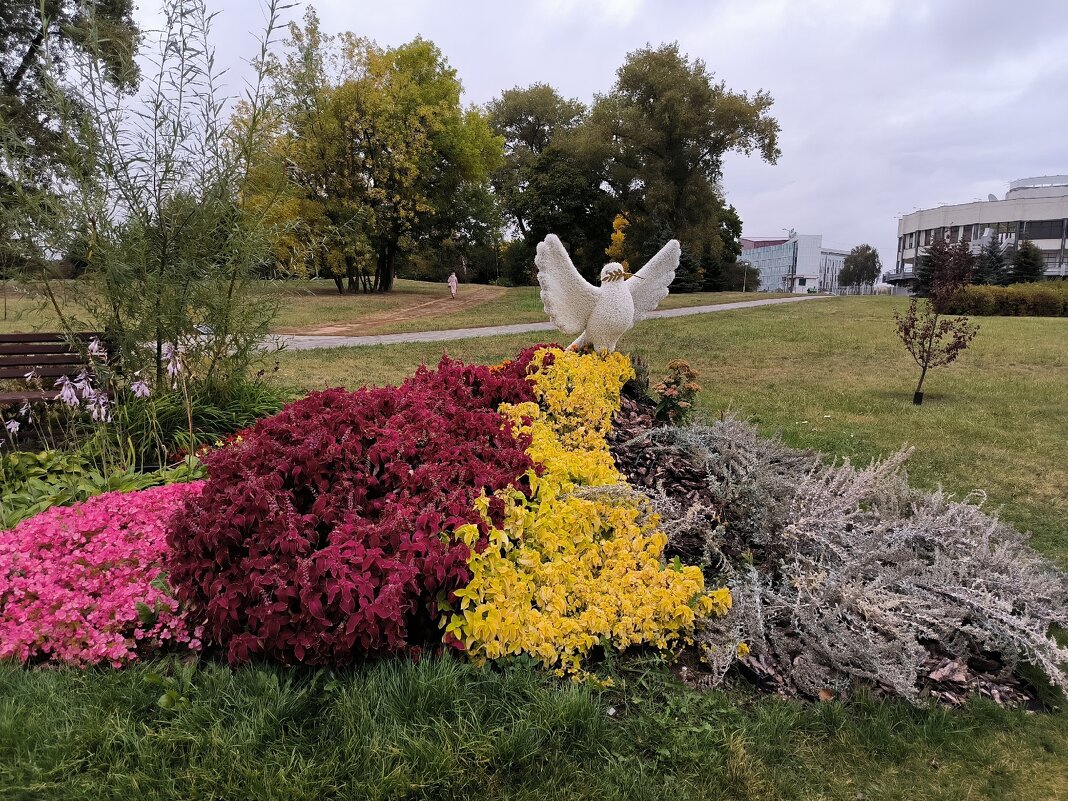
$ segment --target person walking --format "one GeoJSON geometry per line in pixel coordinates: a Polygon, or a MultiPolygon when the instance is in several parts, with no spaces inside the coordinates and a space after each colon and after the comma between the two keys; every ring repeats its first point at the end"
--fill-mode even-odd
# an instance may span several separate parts
{"type": "Polygon", "coordinates": [[[457,293],[458,279],[454,270],[450,275],[448,279],[448,283],[450,290],[452,298],[455,299],[457,293]]]}

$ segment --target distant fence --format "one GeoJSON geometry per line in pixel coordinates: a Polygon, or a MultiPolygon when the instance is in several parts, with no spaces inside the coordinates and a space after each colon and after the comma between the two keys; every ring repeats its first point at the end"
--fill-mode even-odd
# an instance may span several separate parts
{"type": "Polygon", "coordinates": [[[876,287],[869,284],[855,286],[841,286],[835,289],[834,294],[841,296],[864,295],[908,295],[909,293],[907,289],[899,287],[885,286],[876,287]]]}

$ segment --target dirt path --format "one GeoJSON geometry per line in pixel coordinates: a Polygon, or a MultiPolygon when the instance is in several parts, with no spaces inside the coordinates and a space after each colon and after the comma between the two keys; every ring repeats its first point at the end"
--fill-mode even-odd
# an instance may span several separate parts
{"type": "Polygon", "coordinates": [[[423,301],[414,305],[388,311],[376,312],[352,322],[327,324],[318,326],[280,329],[279,333],[309,336],[353,336],[370,335],[390,326],[418,319],[441,317],[464,311],[499,298],[507,292],[505,288],[494,286],[462,284],[457,299],[446,296],[423,301]]]}

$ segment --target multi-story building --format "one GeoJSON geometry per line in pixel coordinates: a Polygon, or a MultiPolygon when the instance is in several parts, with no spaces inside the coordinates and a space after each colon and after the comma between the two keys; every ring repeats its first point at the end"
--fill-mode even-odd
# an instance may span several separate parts
{"type": "Polygon", "coordinates": [[[822,247],[822,235],[800,235],[791,230],[788,238],[757,238],[741,237],[742,252],[739,258],[760,270],[759,292],[788,292],[802,294],[812,292],[834,292],[838,286],[838,277],[848,251],[822,247]]]}
{"type": "Polygon", "coordinates": [[[1011,182],[1005,199],[998,199],[991,194],[989,200],[918,210],[899,219],[897,253],[894,272],[884,273],[884,281],[905,285],[913,283],[916,264],[927,246],[940,236],[953,244],[962,240],[970,243],[974,253],[995,236],[1006,251],[1013,252],[1021,241],[1029,240],[1042,250],[1045,257],[1047,277],[1068,277],[1068,252],[1065,247],[1068,234],[1068,175],[1021,179],[1011,182]]]}

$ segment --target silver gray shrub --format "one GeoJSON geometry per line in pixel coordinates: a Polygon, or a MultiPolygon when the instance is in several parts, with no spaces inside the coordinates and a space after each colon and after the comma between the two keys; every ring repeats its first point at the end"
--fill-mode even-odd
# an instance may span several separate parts
{"type": "Polygon", "coordinates": [[[815,454],[790,449],[779,440],[760,437],[753,425],[731,419],[649,432],[648,448],[683,448],[705,465],[713,508],[682,508],[662,489],[651,496],[671,539],[689,542],[703,536],[706,569],[713,579],[730,584],[735,604],[728,617],[706,621],[698,639],[713,671],[721,678],[733,660],[737,644],[743,642],[794,690],[813,697],[823,690],[842,691],[862,682],[871,682],[913,701],[918,699],[918,671],[932,642],[957,659],[994,652],[1011,668],[1025,662],[1039,668],[1053,685],[1068,689],[1068,652],[1050,636],[1051,625],[1068,625],[1068,583],[1064,574],[1027,544],[1027,537],[983,510],[985,496],[978,492],[960,501],[943,492],[926,493],[909,488],[903,467],[908,450],[860,469],[849,462],[828,464],[815,454]]]}

